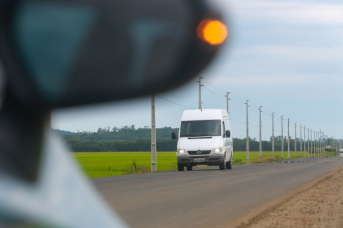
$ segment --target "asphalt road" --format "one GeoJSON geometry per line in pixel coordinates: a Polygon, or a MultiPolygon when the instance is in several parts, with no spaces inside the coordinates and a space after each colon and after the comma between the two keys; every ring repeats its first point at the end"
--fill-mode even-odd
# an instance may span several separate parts
{"type": "Polygon", "coordinates": [[[324,158],[314,161],[309,159],[303,163],[299,162],[295,163],[258,164],[233,166],[232,170],[220,170],[216,167],[210,167],[198,168],[191,171],[177,172],[177,171],[121,176],[93,179],[92,181],[108,202],[131,227],[233,227],[254,216],[278,201],[296,192],[300,189],[341,166],[343,162],[343,158],[335,157],[333,158],[324,158]]]}

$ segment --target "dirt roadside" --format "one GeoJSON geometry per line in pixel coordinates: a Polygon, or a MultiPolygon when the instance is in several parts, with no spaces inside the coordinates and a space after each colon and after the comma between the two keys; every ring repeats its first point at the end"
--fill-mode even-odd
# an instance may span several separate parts
{"type": "Polygon", "coordinates": [[[281,228],[316,227],[326,227],[330,228],[337,227],[343,227],[343,166],[335,172],[329,175],[311,187],[302,191],[284,202],[253,219],[249,224],[240,226],[246,228],[281,228]]]}

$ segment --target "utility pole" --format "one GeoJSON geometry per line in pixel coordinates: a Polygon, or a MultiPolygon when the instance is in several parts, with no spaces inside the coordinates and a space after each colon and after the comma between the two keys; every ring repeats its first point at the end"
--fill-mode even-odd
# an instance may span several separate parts
{"type": "Polygon", "coordinates": [[[325,134],[322,130],[322,153],[325,153],[326,143],[326,138],[324,138],[325,134]]]}
{"type": "Polygon", "coordinates": [[[321,131],[317,132],[317,153],[320,154],[320,132],[321,131]]]}
{"type": "Polygon", "coordinates": [[[321,130],[322,133],[321,134],[320,146],[321,150],[320,148],[322,155],[324,152],[324,145],[325,143],[323,141],[324,137],[322,136],[324,136],[324,132],[321,130]]]}
{"type": "Polygon", "coordinates": [[[311,157],[310,154],[311,150],[310,149],[310,128],[307,128],[307,143],[308,157],[310,158],[311,157]]]}
{"type": "Polygon", "coordinates": [[[317,132],[317,149],[319,155],[321,151],[320,150],[320,144],[321,136],[321,132],[319,132],[321,131],[317,132]]]}
{"type": "Polygon", "coordinates": [[[318,153],[321,154],[321,128],[318,134],[318,153]]]}
{"type": "Polygon", "coordinates": [[[321,129],[318,133],[318,144],[317,142],[318,148],[318,153],[321,154],[321,129]]]}
{"type": "Polygon", "coordinates": [[[313,130],[309,131],[311,132],[311,141],[310,139],[311,143],[311,151],[310,149],[312,158],[313,156],[313,130]]]}
{"type": "Polygon", "coordinates": [[[317,131],[314,131],[313,135],[314,133],[314,153],[317,157],[317,147],[318,149],[317,144],[317,131]]]}
{"type": "Polygon", "coordinates": [[[230,92],[227,92],[226,99],[227,97],[227,110],[228,114],[230,114],[229,109],[229,100],[230,100],[229,96],[230,92]]]}
{"type": "Polygon", "coordinates": [[[283,128],[283,114],[281,117],[281,134],[282,138],[281,145],[282,159],[284,159],[284,143],[283,128]]]}
{"type": "Polygon", "coordinates": [[[262,106],[260,106],[259,109],[259,155],[261,158],[262,154],[262,121],[261,116],[262,110],[262,106]]]}
{"type": "Polygon", "coordinates": [[[320,143],[319,141],[320,149],[320,154],[322,154],[322,131],[320,128],[320,143]]]}
{"type": "Polygon", "coordinates": [[[247,100],[245,104],[246,104],[246,158],[248,164],[249,162],[249,123],[248,110],[249,106],[248,104],[249,100],[247,100]]]}
{"type": "MultiPolygon", "coordinates": [[[[325,148],[326,150],[328,143],[329,145],[329,139],[327,135],[326,136],[326,137],[324,141],[324,151],[326,154],[325,148]]],[[[325,136],[325,133],[324,134],[325,136]]]]}
{"type": "Polygon", "coordinates": [[[151,100],[151,172],[155,172],[157,171],[156,150],[156,137],[155,112],[155,97],[156,96],[152,95],[151,100]]]}
{"type": "Polygon", "coordinates": [[[304,151],[305,159],[307,157],[306,152],[306,126],[304,126],[304,151]]]}
{"type": "Polygon", "coordinates": [[[319,154],[319,133],[320,132],[316,131],[316,143],[317,141],[316,146],[316,150],[317,152],[315,153],[319,154]]]}
{"type": "Polygon", "coordinates": [[[300,125],[300,152],[301,158],[303,156],[302,153],[302,125],[300,125]]]}
{"type": "Polygon", "coordinates": [[[297,156],[297,133],[296,135],[297,131],[296,132],[297,128],[297,124],[295,121],[295,135],[294,144],[295,152],[295,156],[297,156]]]}
{"type": "Polygon", "coordinates": [[[323,133],[321,129],[320,138],[320,152],[322,155],[323,151],[323,133]]]}
{"type": "Polygon", "coordinates": [[[322,147],[323,149],[323,142],[322,144],[323,138],[323,133],[321,129],[320,130],[320,152],[322,155],[323,151],[322,147]]]}
{"type": "Polygon", "coordinates": [[[314,154],[316,157],[317,153],[317,133],[318,132],[314,131],[314,154]]]}
{"type": "Polygon", "coordinates": [[[324,153],[325,153],[324,145],[325,143],[324,144],[325,140],[323,143],[324,136],[323,138],[324,134],[324,133],[322,130],[321,133],[322,131],[320,143],[321,147],[320,145],[322,155],[324,153]]]}
{"type": "Polygon", "coordinates": [[[312,133],[312,150],[313,156],[315,159],[315,154],[316,156],[315,151],[315,132],[313,129],[311,135],[312,133]]]}
{"type": "Polygon", "coordinates": [[[274,145],[274,111],[272,114],[272,159],[274,159],[274,152],[275,154],[274,145]]]}
{"type": "MultiPolygon", "coordinates": [[[[323,142],[323,153],[326,153],[325,148],[326,150],[327,141],[327,137],[324,137],[326,138],[322,138],[324,139],[323,142]]],[[[323,131],[323,136],[327,136],[326,135],[323,131]]]]}
{"type": "Polygon", "coordinates": [[[288,159],[290,159],[290,136],[289,132],[290,122],[289,117],[288,120],[288,159]]]}
{"type": "Polygon", "coordinates": [[[203,86],[201,83],[201,79],[204,77],[199,77],[199,81],[197,81],[199,84],[199,107],[200,111],[202,108],[201,93],[201,86],[203,86]]]}

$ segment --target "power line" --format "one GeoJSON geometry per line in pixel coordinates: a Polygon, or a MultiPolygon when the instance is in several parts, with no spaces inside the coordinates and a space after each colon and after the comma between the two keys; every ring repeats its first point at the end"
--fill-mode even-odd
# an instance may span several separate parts
{"type": "Polygon", "coordinates": [[[267,130],[272,131],[272,129],[265,127],[262,125],[262,129],[263,128],[267,130]]]}
{"type": "Polygon", "coordinates": [[[168,94],[168,96],[177,97],[178,98],[192,103],[197,102],[193,100],[193,101],[189,99],[184,98],[174,94],[168,94]]]}
{"type": "Polygon", "coordinates": [[[220,92],[226,93],[226,91],[224,91],[216,87],[211,83],[204,78],[204,82],[205,81],[211,86],[217,90],[222,91],[220,92]]]}
{"type": "Polygon", "coordinates": [[[251,107],[254,107],[250,110],[252,110],[256,112],[260,112],[258,111],[259,107],[254,105],[251,105],[251,107]]]}
{"type": "Polygon", "coordinates": [[[222,98],[224,97],[212,91],[208,88],[205,86],[203,86],[204,88],[205,89],[214,95],[220,98],[222,98]]]}
{"type": "MultiPolygon", "coordinates": [[[[269,117],[271,116],[265,113],[267,112],[262,112],[262,115],[269,117]]],[[[272,113],[273,112],[269,113],[272,114],[272,113]]]]}
{"type": "MultiPolygon", "coordinates": [[[[231,101],[236,104],[238,105],[245,106],[243,103],[239,103],[231,98],[230,97],[230,101],[231,101]]],[[[230,93],[230,95],[231,95],[231,94],[230,93]]]]}
{"type": "Polygon", "coordinates": [[[239,121],[233,120],[235,119],[230,118],[230,121],[237,122],[235,123],[245,124],[245,122],[239,121]]]}
{"type": "Polygon", "coordinates": [[[241,118],[241,116],[236,115],[232,115],[231,113],[230,117],[234,116],[233,117],[241,118]]]}
{"type": "Polygon", "coordinates": [[[237,98],[239,100],[243,102],[244,102],[244,100],[234,94],[231,94],[232,96],[237,98]]]}
{"type": "Polygon", "coordinates": [[[158,95],[155,96],[157,97],[168,102],[181,107],[189,109],[193,109],[195,108],[190,108],[190,107],[179,104],[169,100],[158,95]]]}
{"type": "Polygon", "coordinates": [[[253,103],[254,104],[250,104],[250,106],[255,108],[258,109],[259,107],[259,106],[253,103]]]}
{"type": "Polygon", "coordinates": [[[273,112],[272,110],[268,108],[263,108],[270,112],[271,115],[273,112]]]}
{"type": "Polygon", "coordinates": [[[254,124],[251,123],[253,122],[249,122],[249,124],[257,128],[258,128],[260,127],[254,124]]]}
{"type": "MultiPolygon", "coordinates": [[[[219,91],[226,94],[227,92],[228,91],[224,91],[215,86],[207,80],[204,78],[203,80],[207,82],[210,86],[219,91]]],[[[234,97],[235,97],[241,101],[243,102],[246,101],[240,98],[234,94],[233,95],[231,91],[230,94],[231,95],[234,97]]],[[[235,102],[231,97],[230,100],[231,101],[235,102]]],[[[210,91],[213,93],[218,95],[217,93],[210,91]]],[[[237,102],[237,104],[244,105],[242,104],[241,104],[237,102]]]]}

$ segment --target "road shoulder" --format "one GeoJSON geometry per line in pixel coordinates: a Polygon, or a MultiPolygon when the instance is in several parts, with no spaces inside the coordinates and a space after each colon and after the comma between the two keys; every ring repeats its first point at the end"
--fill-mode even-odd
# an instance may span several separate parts
{"type": "Polygon", "coordinates": [[[261,227],[265,228],[280,227],[328,227],[342,227],[343,223],[343,215],[340,213],[343,209],[343,165],[341,167],[335,170],[306,186],[296,193],[289,196],[276,203],[247,222],[237,226],[240,228],[256,228],[261,227]]]}

